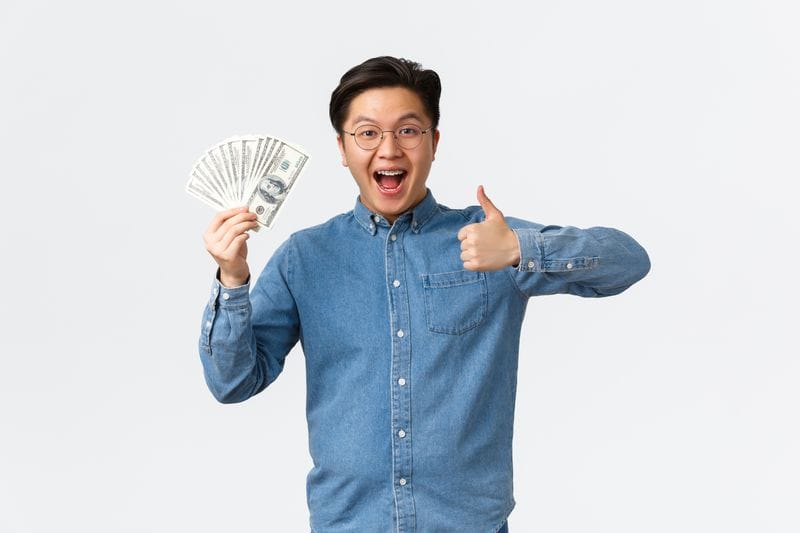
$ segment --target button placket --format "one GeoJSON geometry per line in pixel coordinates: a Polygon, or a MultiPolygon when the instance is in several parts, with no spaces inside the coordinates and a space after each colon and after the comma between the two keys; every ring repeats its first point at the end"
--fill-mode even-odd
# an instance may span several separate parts
{"type": "Polygon", "coordinates": [[[405,277],[404,239],[408,238],[408,234],[403,232],[408,228],[408,222],[399,220],[389,230],[389,235],[385,242],[386,268],[385,276],[390,304],[392,336],[391,390],[393,477],[396,481],[393,489],[398,521],[397,528],[400,532],[412,530],[415,522],[415,511],[411,485],[408,481],[411,476],[411,440],[410,387],[406,386],[406,379],[410,371],[411,340],[409,295],[406,288],[405,277]]]}

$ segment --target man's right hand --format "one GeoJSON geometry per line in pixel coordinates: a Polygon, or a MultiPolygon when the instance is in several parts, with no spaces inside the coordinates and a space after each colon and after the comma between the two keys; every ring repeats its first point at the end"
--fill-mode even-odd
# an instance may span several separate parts
{"type": "Polygon", "coordinates": [[[218,213],[213,219],[204,235],[205,247],[220,267],[220,275],[219,280],[224,287],[235,287],[243,285],[249,277],[249,268],[246,260],[247,256],[247,248],[246,241],[249,237],[247,231],[258,226],[255,213],[248,212],[247,207],[240,207],[218,213]]]}

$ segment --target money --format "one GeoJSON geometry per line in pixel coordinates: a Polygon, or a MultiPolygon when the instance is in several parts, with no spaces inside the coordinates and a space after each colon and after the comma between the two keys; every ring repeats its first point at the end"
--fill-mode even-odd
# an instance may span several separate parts
{"type": "Polygon", "coordinates": [[[275,137],[264,135],[245,135],[231,137],[217,143],[202,154],[193,165],[185,188],[187,193],[217,210],[222,210],[247,205],[250,211],[256,213],[258,225],[268,228],[272,226],[289,193],[306,167],[310,157],[303,148],[275,137]]]}

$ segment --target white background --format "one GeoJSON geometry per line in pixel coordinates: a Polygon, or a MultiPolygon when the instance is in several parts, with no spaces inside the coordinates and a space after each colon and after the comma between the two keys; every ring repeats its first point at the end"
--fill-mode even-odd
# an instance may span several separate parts
{"type": "Polygon", "coordinates": [[[259,395],[240,405],[218,405],[206,389],[195,344],[214,267],[200,240],[213,211],[183,192],[189,169],[204,148],[230,135],[263,131],[306,146],[314,158],[271,231],[251,238],[251,264],[257,272],[287,235],[352,208],[358,189],[340,161],[326,111],[330,94],[344,70],[375,54],[409,57],[440,72],[443,84],[440,148],[428,183],[440,202],[455,208],[474,203],[479,183],[504,213],[548,224],[619,227],[647,248],[654,266],[648,277],[619,297],[595,300],[559,296],[531,300],[522,337],[514,446],[516,507],[509,524],[515,532],[795,532],[800,530],[800,367],[797,337],[798,222],[796,213],[800,130],[800,10],[795,2],[722,0],[567,2],[318,2],[3,2],[0,6],[0,150],[2,157],[2,299],[0,305],[0,532],[131,532],[308,531],[304,478],[308,470],[304,361],[298,347],[279,380],[259,395]]]}

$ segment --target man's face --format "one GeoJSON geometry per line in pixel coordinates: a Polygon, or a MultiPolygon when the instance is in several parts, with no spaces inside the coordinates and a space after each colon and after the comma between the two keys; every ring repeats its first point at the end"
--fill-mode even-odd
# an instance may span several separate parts
{"type": "Polygon", "coordinates": [[[405,149],[398,146],[391,132],[401,126],[412,125],[426,131],[431,125],[431,119],[427,114],[420,98],[411,90],[400,87],[370,89],[360,94],[351,101],[343,129],[348,132],[354,132],[359,126],[374,125],[379,130],[387,130],[377,149],[365,151],[355,143],[353,136],[346,134],[337,137],[343,164],[349,168],[359,187],[361,202],[369,209],[385,217],[392,224],[397,216],[417,205],[426,196],[426,182],[438,143],[439,131],[429,131],[422,136],[422,142],[414,149],[405,149]]]}

